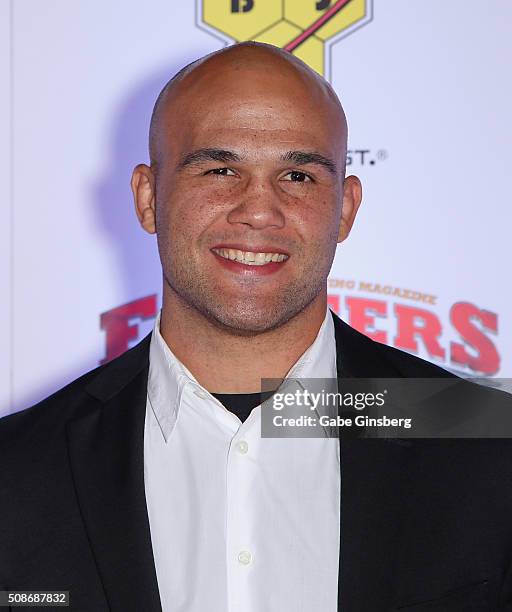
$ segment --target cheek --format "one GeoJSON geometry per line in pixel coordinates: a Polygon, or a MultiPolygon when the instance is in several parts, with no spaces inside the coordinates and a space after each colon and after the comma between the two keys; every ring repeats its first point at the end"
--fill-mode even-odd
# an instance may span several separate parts
{"type": "Polygon", "coordinates": [[[331,250],[332,242],[336,242],[340,217],[340,212],[337,208],[335,198],[327,198],[317,199],[314,203],[302,205],[290,218],[304,242],[308,250],[317,249],[324,252],[331,250]]]}
{"type": "Polygon", "coordinates": [[[198,236],[203,230],[209,226],[219,213],[220,206],[218,196],[210,190],[192,189],[185,190],[177,188],[162,194],[157,203],[157,213],[156,218],[157,232],[167,235],[168,239],[180,243],[198,236]]]}

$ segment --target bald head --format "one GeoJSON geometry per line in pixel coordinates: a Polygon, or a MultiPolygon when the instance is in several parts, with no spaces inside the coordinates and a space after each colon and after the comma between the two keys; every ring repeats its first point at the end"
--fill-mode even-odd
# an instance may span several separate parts
{"type": "Polygon", "coordinates": [[[175,124],[183,121],[183,115],[193,111],[194,102],[202,102],[209,97],[233,94],[243,97],[259,88],[270,94],[276,92],[276,112],[281,108],[280,99],[287,96],[290,100],[298,102],[297,96],[310,99],[312,109],[316,109],[317,114],[324,113],[331,118],[331,129],[336,130],[343,145],[343,170],[346,156],[347,124],[342,105],[330,84],[301,60],[287,51],[269,44],[250,41],[235,44],[212,53],[189,64],[172,77],[159,94],[152,113],[149,137],[149,151],[152,166],[156,169],[162,153],[168,143],[169,133],[175,124]]]}

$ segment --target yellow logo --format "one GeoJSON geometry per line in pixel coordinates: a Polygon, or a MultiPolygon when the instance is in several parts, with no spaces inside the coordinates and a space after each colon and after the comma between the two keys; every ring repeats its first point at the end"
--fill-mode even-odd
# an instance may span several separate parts
{"type": "Polygon", "coordinates": [[[308,64],[312,68],[330,80],[331,76],[330,58],[332,45],[372,20],[372,0],[197,0],[197,25],[228,43],[250,40],[269,43],[283,48],[293,53],[308,64]]]}

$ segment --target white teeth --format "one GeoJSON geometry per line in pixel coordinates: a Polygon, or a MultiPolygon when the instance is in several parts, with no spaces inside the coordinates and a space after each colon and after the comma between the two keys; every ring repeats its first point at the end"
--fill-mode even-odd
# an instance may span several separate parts
{"type": "Polygon", "coordinates": [[[278,253],[270,253],[243,251],[235,249],[222,248],[218,249],[213,249],[214,252],[223,257],[230,260],[234,260],[247,265],[264,265],[270,262],[281,262],[287,259],[289,256],[278,253]]]}

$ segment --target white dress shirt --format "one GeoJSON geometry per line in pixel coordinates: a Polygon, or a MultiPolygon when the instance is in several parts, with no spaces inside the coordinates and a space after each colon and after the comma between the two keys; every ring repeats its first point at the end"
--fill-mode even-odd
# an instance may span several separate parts
{"type": "MultiPolygon", "coordinates": [[[[144,470],[146,498],[159,591],[163,612],[335,612],[337,608],[340,510],[340,477],[339,440],[335,438],[262,438],[260,431],[261,406],[255,407],[244,423],[204,389],[170,350],[159,332],[160,313],[156,319],[150,346],[150,362],[144,438],[144,470]]],[[[332,315],[328,311],[314,342],[290,370],[288,378],[336,378],[336,350],[332,315]]]]}

